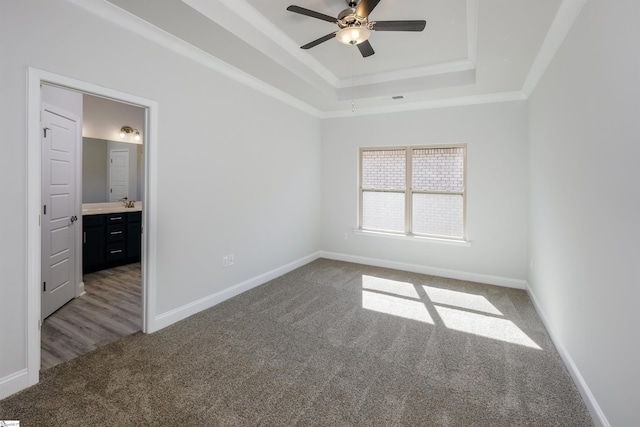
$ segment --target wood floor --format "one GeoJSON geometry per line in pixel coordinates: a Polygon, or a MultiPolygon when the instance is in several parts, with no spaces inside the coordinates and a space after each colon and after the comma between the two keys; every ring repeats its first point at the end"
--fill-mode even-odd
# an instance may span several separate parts
{"type": "Polygon", "coordinates": [[[131,334],[141,329],[141,263],[134,263],[84,275],[85,290],[86,294],[69,302],[45,320],[41,330],[41,370],[47,369],[91,351],[131,334]]]}

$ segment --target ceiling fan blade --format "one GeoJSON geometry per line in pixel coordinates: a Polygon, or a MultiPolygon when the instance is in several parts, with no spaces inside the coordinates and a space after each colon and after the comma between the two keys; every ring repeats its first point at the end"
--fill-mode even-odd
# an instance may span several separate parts
{"type": "Polygon", "coordinates": [[[286,10],[297,13],[311,17],[327,21],[333,23],[337,23],[337,18],[307,9],[298,6],[292,5],[286,8],[288,9],[286,10]]]}
{"type": "Polygon", "coordinates": [[[415,32],[423,31],[426,26],[426,21],[422,20],[407,20],[405,21],[376,21],[372,23],[372,30],[379,31],[417,31],[415,32]]]}
{"type": "Polygon", "coordinates": [[[311,42],[302,46],[301,45],[301,49],[309,49],[320,44],[333,38],[335,38],[337,31],[326,35],[311,42]]]}
{"type": "Polygon", "coordinates": [[[373,55],[375,52],[372,47],[369,41],[367,40],[363,42],[356,45],[363,57],[367,57],[373,55]]]}
{"type": "Polygon", "coordinates": [[[357,5],[355,14],[360,17],[367,18],[373,9],[376,7],[380,0],[360,0],[359,4],[357,5]]]}

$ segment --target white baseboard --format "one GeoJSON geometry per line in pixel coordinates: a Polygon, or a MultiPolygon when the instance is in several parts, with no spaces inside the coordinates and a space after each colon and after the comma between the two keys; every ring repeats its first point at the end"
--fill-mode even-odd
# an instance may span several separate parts
{"type": "Polygon", "coordinates": [[[400,262],[332,252],[320,251],[320,257],[336,260],[356,263],[375,266],[395,269],[436,276],[468,281],[476,282],[505,287],[520,289],[526,289],[526,280],[482,274],[441,268],[400,262]]]}
{"type": "Polygon", "coordinates": [[[611,426],[582,375],[562,342],[549,323],[544,311],[541,306],[531,286],[527,282],[526,289],[531,299],[538,314],[546,328],[567,369],[572,377],[592,417],[595,427],[609,427],[611,426]]]}
{"type": "Polygon", "coordinates": [[[154,332],[186,318],[199,312],[214,306],[224,301],[256,287],[313,261],[320,257],[319,252],[316,252],[280,267],[259,275],[218,292],[156,316],[153,325],[154,329],[148,332],[154,332]]]}
{"type": "Polygon", "coordinates": [[[27,369],[23,369],[6,377],[0,379],[0,400],[5,398],[13,394],[26,388],[30,385],[28,379],[28,373],[27,369]]]}
{"type": "Polygon", "coordinates": [[[76,298],[79,297],[80,297],[86,294],[85,287],[85,285],[83,281],[82,280],[79,284],[78,282],[76,293],[76,298]]]}

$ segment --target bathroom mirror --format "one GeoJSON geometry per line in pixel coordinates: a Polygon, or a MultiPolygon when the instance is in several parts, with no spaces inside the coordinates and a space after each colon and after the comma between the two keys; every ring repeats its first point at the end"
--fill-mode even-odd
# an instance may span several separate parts
{"type": "Polygon", "coordinates": [[[139,144],[105,140],[85,137],[83,141],[82,164],[82,203],[100,203],[116,201],[124,194],[130,200],[142,200],[142,177],[143,145],[139,144]],[[120,188],[121,194],[114,194],[111,187],[112,178],[124,183],[120,188]]]}

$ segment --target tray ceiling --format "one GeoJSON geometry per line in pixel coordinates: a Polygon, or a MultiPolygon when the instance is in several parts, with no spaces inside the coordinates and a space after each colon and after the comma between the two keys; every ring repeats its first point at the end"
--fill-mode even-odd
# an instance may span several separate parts
{"type": "Polygon", "coordinates": [[[424,19],[428,24],[423,32],[372,32],[369,40],[376,54],[364,59],[355,47],[343,45],[336,40],[330,40],[308,50],[301,50],[300,46],[336,30],[335,24],[287,11],[286,7],[292,4],[333,16],[348,6],[343,0],[108,0],[111,4],[170,34],[322,112],[349,110],[353,99],[360,108],[377,108],[402,104],[517,92],[521,90],[561,5],[562,0],[539,0],[535,2],[523,0],[381,0],[370,16],[370,20],[405,20],[424,19]],[[391,98],[399,95],[404,96],[399,101],[391,98]]]}

